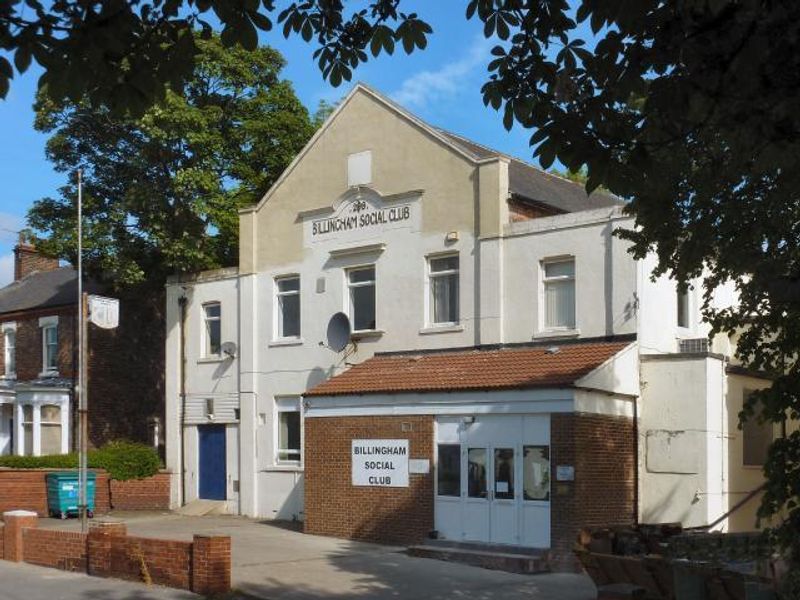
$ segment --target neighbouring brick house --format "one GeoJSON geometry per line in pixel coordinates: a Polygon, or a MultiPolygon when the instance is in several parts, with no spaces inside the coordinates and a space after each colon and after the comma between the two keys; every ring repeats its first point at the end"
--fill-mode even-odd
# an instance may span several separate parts
{"type": "MultiPolygon", "coordinates": [[[[15,248],[14,282],[0,290],[0,454],[37,455],[68,453],[76,448],[77,413],[74,392],[77,373],[77,348],[78,296],[76,271],[72,267],[59,265],[58,260],[43,256],[31,245],[21,241],[15,248]]],[[[123,305],[120,326],[115,330],[101,330],[90,325],[88,338],[89,358],[89,442],[94,447],[114,439],[128,439],[154,443],[162,414],[161,369],[141,368],[154,358],[145,347],[137,347],[137,336],[141,336],[142,327],[123,305]]],[[[96,283],[88,281],[84,289],[91,294],[103,291],[96,283]]],[[[160,331],[160,324],[153,324],[160,331]]]]}

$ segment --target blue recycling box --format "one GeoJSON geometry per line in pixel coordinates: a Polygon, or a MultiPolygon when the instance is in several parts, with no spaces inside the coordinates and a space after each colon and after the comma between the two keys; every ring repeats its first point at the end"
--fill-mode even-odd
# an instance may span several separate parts
{"type": "MultiPolygon", "coordinates": [[[[56,472],[47,474],[46,479],[47,487],[48,509],[50,516],[64,519],[71,515],[78,516],[79,492],[79,474],[75,471],[70,472],[56,472]]],[[[95,508],[95,495],[96,477],[94,472],[87,472],[87,516],[92,518],[95,508]]]]}

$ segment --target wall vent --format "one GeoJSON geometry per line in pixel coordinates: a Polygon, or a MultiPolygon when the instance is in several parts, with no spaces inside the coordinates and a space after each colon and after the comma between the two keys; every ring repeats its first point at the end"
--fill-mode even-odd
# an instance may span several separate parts
{"type": "Polygon", "coordinates": [[[707,353],[710,351],[709,340],[705,337],[700,338],[678,339],[679,353],[707,353]]]}

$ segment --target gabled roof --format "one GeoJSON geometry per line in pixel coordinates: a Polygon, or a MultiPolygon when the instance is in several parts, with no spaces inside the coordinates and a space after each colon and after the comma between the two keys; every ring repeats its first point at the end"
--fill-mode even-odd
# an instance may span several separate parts
{"type": "Polygon", "coordinates": [[[477,164],[503,159],[509,161],[509,189],[511,194],[523,201],[546,205],[560,212],[575,212],[613,206],[623,206],[624,202],[611,194],[596,191],[587,196],[584,186],[546,172],[534,166],[427,123],[386,96],[359,81],[345,97],[256,205],[240,209],[240,214],[259,210],[325,132],[330,125],[358,93],[366,94],[456,153],[477,164]]]}
{"type": "Polygon", "coordinates": [[[416,353],[378,354],[307,391],[304,396],[333,396],[390,393],[412,393],[569,387],[628,346],[632,341],[626,339],[617,341],[554,343],[549,345],[416,353]]]}
{"type": "MultiPolygon", "coordinates": [[[[16,312],[27,310],[63,306],[77,303],[78,286],[77,281],[77,273],[71,265],[52,270],[37,272],[31,274],[0,289],[0,314],[16,312]]],[[[85,292],[99,292],[100,286],[92,282],[85,282],[85,292]]]]}
{"type": "Polygon", "coordinates": [[[570,181],[500,152],[486,147],[453,133],[443,130],[438,131],[471,153],[480,161],[503,156],[509,160],[509,192],[519,199],[549,206],[561,212],[574,212],[614,206],[623,206],[624,202],[610,193],[599,191],[587,195],[583,185],[570,181]]]}

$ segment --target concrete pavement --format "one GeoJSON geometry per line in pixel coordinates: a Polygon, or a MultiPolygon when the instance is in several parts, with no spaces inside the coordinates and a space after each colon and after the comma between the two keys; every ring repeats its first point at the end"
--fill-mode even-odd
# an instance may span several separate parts
{"type": "Polygon", "coordinates": [[[153,586],[149,587],[139,584],[117,580],[96,578],[83,574],[73,573],[19,563],[0,561],[0,600],[190,600],[200,600],[199,596],[177,590],[153,586]]]}
{"type": "MultiPolygon", "coordinates": [[[[403,553],[403,548],[306,535],[289,526],[272,522],[260,522],[239,517],[188,517],[166,513],[116,513],[110,519],[126,521],[129,533],[140,536],[190,540],[193,534],[231,535],[232,539],[233,585],[243,596],[273,600],[331,600],[360,599],[393,600],[444,599],[497,600],[593,600],[597,594],[589,578],[572,574],[520,575],[487,570],[464,565],[408,556],[403,553]]],[[[72,529],[80,528],[77,522],[42,519],[39,526],[72,529]]]]}

